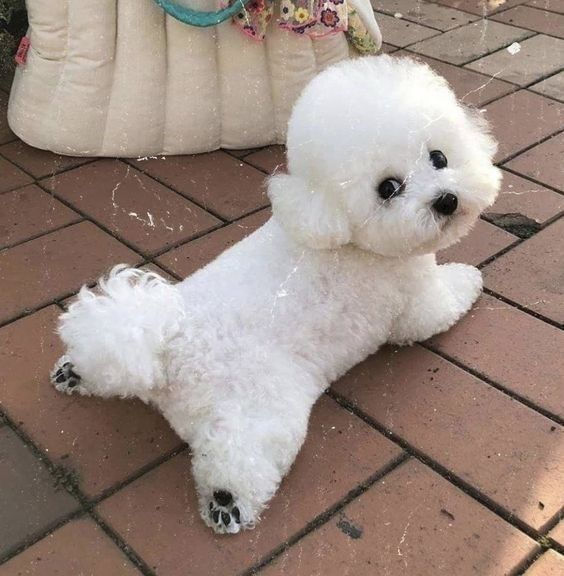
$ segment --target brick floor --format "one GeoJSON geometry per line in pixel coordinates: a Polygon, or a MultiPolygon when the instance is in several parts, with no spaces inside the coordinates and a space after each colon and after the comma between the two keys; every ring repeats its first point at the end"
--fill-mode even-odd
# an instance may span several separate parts
{"type": "Polygon", "coordinates": [[[396,435],[426,457],[448,470],[518,518],[538,529],[542,529],[558,512],[562,502],[558,486],[564,472],[564,443],[561,436],[564,428],[554,425],[553,421],[526,407],[421,346],[402,349],[386,349],[359,365],[332,387],[335,392],[373,419],[380,426],[396,435]],[[500,484],[499,478],[507,480],[500,484]]]}
{"type": "Polygon", "coordinates": [[[286,479],[256,529],[227,539],[213,534],[199,519],[194,488],[189,472],[189,463],[184,455],[177,457],[102,503],[98,511],[108,523],[139,552],[158,573],[182,575],[190,571],[211,576],[228,573],[237,573],[260,560],[279,544],[292,536],[317,516],[342,499],[350,490],[391,464],[402,452],[399,448],[351,414],[343,410],[331,399],[323,398],[313,411],[307,440],[293,468],[295,472],[286,479]],[[155,522],[163,527],[157,534],[149,527],[155,522]],[[187,556],[180,542],[192,548],[193,553],[187,556]],[[185,507],[179,507],[177,502],[185,502],[185,507]],[[176,536],[170,540],[171,532],[176,536]]]}
{"type": "Polygon", "coordinates": [[[0,576],[61,576],[65,575],[114,576],[137,576],[141,574],[124,555],[93,521],[85,519],[80,519],[68,523],[8,562],[0,567],[0,576]]]}
{"type": "Polygon", "coordinates": [[[474,574],[505,574],[537,547],[534,542],[473,501],[462,492],[420,463],[414,461],[406,463],[379,482],[319,529],[313,532],[286,552],[263,572],[268,576],[291,574],[295,576],[335,576],[343,574],[370,576],[377,574],[406,575],[455,574],[459,576],[474,574]]]}
{"type": "Polygon", "coordinates": [[[564,0],[389,0],[372,0],[384,36],[383,52],[420,58],[445,77],[463,102],[483,109],[500,144],[496,159],[505,174],[501,194],[465,240],[438,254],[438,260],[467,262],[482,267],[486,290],[469,314],[449,332],[407,349],[385,348],[342,377],[314,409],[305,446],[257,528],[234,537],[216,537],[199,519],[190,467],[190,452],[158,413],[140,402],[61,396],[48,384],[48,372],[63,350],[56,333],[57,318],[83,284],[92,284],[112,265],[123,262],[160,272],[171,280],[189,276],[271,217],[264,185],[269,173],[287,170],[283,146],[180,157],[129,160],[69,158],[32,148],[15,138],[6,121],[8,79],[0,78],[0,576],[45,576],[87,574],[98,576],[203,576],[245,574],[253,567],[267,576],[378,575],[440,576],[561,575],[564,549],[563,497],[564,350],[564,176],[563,169],[564,91],[562,63],[564,0]],[[506,48],[517,41],[521,50],[512,54],[506,48]]]}

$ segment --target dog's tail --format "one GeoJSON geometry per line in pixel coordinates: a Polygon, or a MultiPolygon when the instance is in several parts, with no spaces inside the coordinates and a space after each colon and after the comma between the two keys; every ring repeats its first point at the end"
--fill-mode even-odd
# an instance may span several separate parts
{"type": "Polygon", "coordinates": [[[84,380],[95,387],[95,393],[101,395],[137,395],[143,398],[145,391],[166,385],[166,345],[180,332],[184,316],[184,305],[178,289],[157,274],[120,265],[113,268],[107,277],[101,279],[95,291],[83,286],[77,299],[60,318],[58,331],[67,349],[67,353],[77,372],[84,380]]]}

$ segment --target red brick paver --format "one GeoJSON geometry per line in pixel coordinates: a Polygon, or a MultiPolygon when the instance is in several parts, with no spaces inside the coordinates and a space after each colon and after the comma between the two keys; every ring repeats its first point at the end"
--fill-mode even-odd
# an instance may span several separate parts
{"type": "Polygon", "coordinates": [[[550,35],[564,38],[564,16],[556,13],[540,10],[533,7],[525,6],[521,5],[493,16],[492,19],[498,21],[550,35]]]}
{"type": "Polygon", "coordinates": [[[64,205],[35,185],[30,185],[4,194],[1,199],[2,207],[0,214],[0,249],[13,245],[31,238],[80,220],[81,216],[64,205]]]}
{"type": "Polygon", "coordinates": [[[214,152],[202,155],[121,160],[66,157],[32,148],[13,135],[6,120],[8,78],[0,78],[0,576],[213,576],[250,575],[252,567],[269,576],[365,575],[438,576],[550,576],[561,573],[564,538],[563,504],[564,344],[564,175],[563,171],[564,89],[562,62],[564,0],[371,0],[385,40],[381,52],[421,59],[446,78],[459,98],[482,111],[500,144],[496,159],[504,175],[500,196],[465,239],[438,254],[438,262],[461,261],[482,267],[486,290],[466,317],[446,333],[413,347],[381,350],[341,378],[314,408],[305,446],[255,530],[232,536],[215,536],[200,520],[190,465],[190,450],[154,409],[137,401],[60,395],[49,383],[49,371],[64,349],[56,333],[58,317],[83,284],[93,285],[111,266],[123,262],[157,272],[172,280],[187,277],[263,224],[271,215],[266,189],[268,174],[287,170],[283,146],[214,152]]]}
{"type": "Polygon", "coordinates": [[[494,1],[486,0],[434,0],[439,4],[456,8],[481,16],[494,14],[505,9],[525,3],[528,0],[510,0],[502,1],[492,0],[494,1]]]}
{"type": "Polygon", "coordinates": [[[541,314],[557,322],[564,322],[564,292],[562,287],[564,268],[564,219],[560,219],[536,235],[486,266],[484,270],[485,285],[497,293],[508,298],[524,307],[541,314]]]}
{"type": "Polygon", "coordinates": [[[564,547],[564,520],[561,520],[549,534],[549,537],[556,541],[559,545],[564,547]]]}
{"type": "Polygon", "coordinates": [[[29,183],[33,182],[32,178],[10,162],[0,157],[0,193],[15,189],[29,183]]]}
{"type": "Polygon", "coordinates": [[[564,556],[553,551],[553,550],[549,550],[544,554],[526,571],[525,576],[560,576],[564,571],[564,556]]]}
{"type": "Polygon", "coordinates": [[[66,156],[57,155],[50,152],[31,147],[19,140],[0,147],[0,153],[21,168],[30,174],[35,178],[39,178],[60,172],[87,162],[91,162],[90,158],[66,156]]]}
{"type": "Polygon", "coordinates": [[[401,56],[408,56],[427,63],[433,70],[445,78],[449,83],[455,92],[458,98],[468,105],[479,106],[505,95],[515,90],[515,86],[506,82],[494,78],[490,79],[485,78],[482,74],[425,56],[405,50],[403,50],[396,55],[401,56]]]}
{"type": "Polygon", "coordinates": [[[0,557],[15,547],[54,525],[63,518],[79,508],[79,504],[61,485],[57,486],[57,482],[28,448],[8,426],[2,426],[0,430],[0,557]]]}

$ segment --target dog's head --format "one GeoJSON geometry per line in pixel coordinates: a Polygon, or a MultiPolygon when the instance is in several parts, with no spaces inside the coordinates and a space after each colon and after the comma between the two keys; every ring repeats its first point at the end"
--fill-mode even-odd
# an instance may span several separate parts
{"type": "Polygon", "coordinates": [[[426,65],[410,59],[381,56],[344,62],[321,73],[307,87],[295,105],[289,124],[287,145],[289,174],[273,175],[268,186],[275,216],[296,240],[314,248],[333,248],[349,243],[385,256],[396,256],[433,252],[451,244],[467,233],[481,211],[492,204],[498,192],[501,175],[491,162],[497,146],[480,114],[459,104],[447,83],[426,65]]]}

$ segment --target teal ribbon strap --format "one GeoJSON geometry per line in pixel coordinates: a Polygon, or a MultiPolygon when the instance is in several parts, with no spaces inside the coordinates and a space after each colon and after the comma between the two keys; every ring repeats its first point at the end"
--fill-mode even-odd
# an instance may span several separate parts
{"type": "Polygon", "coordinates": [[[199,27],[207,27],[216,25],[238,14],[252,0],[236,0],[230,5],[223,9],[214,12],[210,12],[194,10],[184,6],[179,5],[169,0],[155,0],[156,3],[167,13],[176,19],[186,24],[199,27]]]}

